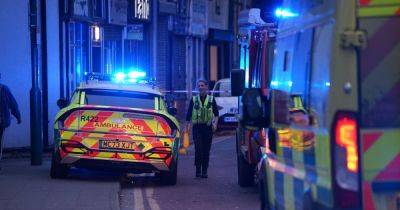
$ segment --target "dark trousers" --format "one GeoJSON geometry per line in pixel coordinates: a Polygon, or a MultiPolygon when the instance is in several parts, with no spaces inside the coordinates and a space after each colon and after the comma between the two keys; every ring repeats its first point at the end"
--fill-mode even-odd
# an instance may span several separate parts
{"type": "Polygon", "coordinates": [[[4,128],[2,127],[0,127],[0,161],[2,159],[2,155],[3,145],[3,140],[4,128]]]}
{"type": "Polygon", "coordinates": [[[197,167],[201,167],[200,166],[204,169],[208,169],[210,151],[212,142],[212,138],[213,134],[212,127],[205,124],[197,124],[193,125],[193,137],[195,148],[195,164],[197,167]]]}

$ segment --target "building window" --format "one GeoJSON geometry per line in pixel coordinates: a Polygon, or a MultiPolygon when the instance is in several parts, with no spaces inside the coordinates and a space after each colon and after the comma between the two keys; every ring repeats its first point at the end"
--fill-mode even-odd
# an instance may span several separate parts
{"type": "Polygon", "coordinates": [[[69,42],[69,60],[68,64],[69,68],[67,77],[69,81],[69,93],[72,93],[79,84],[84,78],[84,74],[88,69],[88,41],[89,37],[88,32],[88,26],[84,23],[74,22],[70,22],[68,30],[69,30],[69,34],[68,38],[69,42]]]}
{"type": "Polygon", "coordinates": [[[92,12],[94,18],[106,19],[105,18],[105,0],[92,0],[92,10],[93,14],[92,12]]]}
{"type": "Polygon", "coordinates": [[[104,69],[105,73],[110,74],[121,69],[121,54],[120,50],[121,42],[120,40],[106,40],[104,43],[104,69]]]}

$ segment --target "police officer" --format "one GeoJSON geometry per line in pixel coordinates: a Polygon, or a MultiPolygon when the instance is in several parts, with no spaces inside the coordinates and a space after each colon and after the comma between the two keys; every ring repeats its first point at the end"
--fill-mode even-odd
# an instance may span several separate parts
{"type": "MultiPolygon", "coordinates": [[[[7,128],[10,124],[11,118],[10,111],[16,118],[19,125],[21,122],[21,115],[19,111],[17,103],[15,99],[7,86],[0,83],[0,160],[1,162],[2,155],[3,143],[2,139],[4,132],[5,128],[7,128]]],[[[0,80],[1,78],[1,73],[0,75],[0,80]]],[[[0,171],[1,169],[1,164],[0,166],[0,171]]]]}
{"type": "Polygon", "coordinates": [[[189,106],[186,118],[187,124],[186,129],[190,129],[190,126],[192,126],[192,136],[194,141],[195,149],[195,155],[196,177],[199,178],[208,178],[207,171],[209,163],[209,157],[211,146],[213,133],[216,129],[219,114],[217,105],[214,97],[208,94],[208,82],[204,79],[200,79],[197,83],[199,94],[193,97],[189,104],[189,106]]]}

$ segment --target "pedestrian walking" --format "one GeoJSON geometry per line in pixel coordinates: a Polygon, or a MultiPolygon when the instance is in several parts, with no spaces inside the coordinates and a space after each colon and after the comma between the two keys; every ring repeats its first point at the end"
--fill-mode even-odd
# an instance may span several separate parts
{"type": "Polygon", "coordinates": [[[186,125],[186,129],[190,129],[192,126],[192,136],[194,141],[195,149],[195,158],[196,174],[195,174],[197,178],[208,178],[207,170],[209,165],[209,158],[212,141],[213,134],[216,130],[219,116],[218,109],[215,98],[208,94],[208,82],[204,79],[200,79],[197,83],[199,94],[193,97],[189,104],[188,110],[186,118],[187,123],[186,125]]]}
{"type": "MultiPolygon", "coordinates": [[[[18,107],[18,105],[14,97],[7,86],[1,83],[1,80],[0,83],[0,162],[2,158],[3,142],[3,136],[5,129],[6,128],[10,126],[11,122],[11,113],[17,119],[17,123],[20,124],[21,122],[21,116],[18,107]]],[[[0,171],[1,169],[1,163],[0,165],[0,171]]],[[[0,75],[0,80],[1,78],[1,73],[0,75]]]]}

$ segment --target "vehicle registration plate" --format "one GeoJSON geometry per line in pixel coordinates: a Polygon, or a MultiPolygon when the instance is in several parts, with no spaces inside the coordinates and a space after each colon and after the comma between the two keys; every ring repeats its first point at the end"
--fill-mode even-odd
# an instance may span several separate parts
{"type": "Polygon", "coordinates": [[[235,117],[225,117],[224,120],[226,122],[237,122],[237,118],[235,117]]]}
{"type": "Polygon", "coordinates": [[[111,149],[128,150],[134,150],[136,146],[134,142],[120,141],[101,140],[100,140],[99,145],[100,145],[100,149],[111,149]]]}

